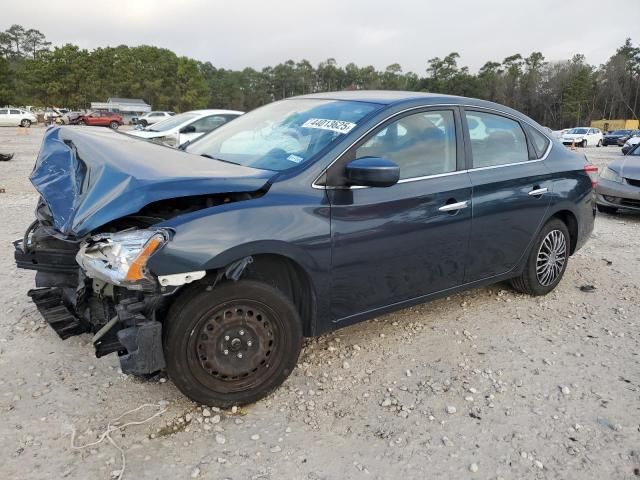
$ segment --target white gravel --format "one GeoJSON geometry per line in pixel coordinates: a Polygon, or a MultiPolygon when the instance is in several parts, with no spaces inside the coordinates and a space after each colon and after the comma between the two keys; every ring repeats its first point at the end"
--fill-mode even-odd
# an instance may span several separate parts
{"type": "MultiPolygon", "coordinates": [[[[38,126],[19,136],[15,128],[0,128],[0,152],[17,152],[14,161],[0,163],[0,214],[2,218],[0,268],[0,428],[0,478],[51,479],[108,479],[121,468],[119,452],[106,442],[78,452],[70,448],[70,432],[75,426],[78,445],[95,441],[110,420],[144,403],[159,403],[169,411],[145,424],[112,435],[128,457],[124,478],[342,479],[495,478],[636,479],[640,465],[640,325],[640,215],[599,216],[591,242],[571,259],[564,281],[552,294],[538,299],[516,294],[504,284],[476,290],[401,311],[306,342],[298,367],[278,391],[255,405],[232,410],[205,409],[185,399],[170,382],[160,383],[160,377],[144,380],[119,373],[117,357],[95,358],[89,335],[62,341],[47,327],[25,294],[33,284],[33,273],[15,269],[10,241],[21,236],[32,219],[36,196],[27,179],[44,130],[38,126]],[[581,292],[580,285],[595,285],[594,292],[581,292]]],[[[588,157],[601,166],[619,156],[618,148],[587,149],[588,157]]],[[[145,419],[142,411],[124,421],[145,419]]]]}

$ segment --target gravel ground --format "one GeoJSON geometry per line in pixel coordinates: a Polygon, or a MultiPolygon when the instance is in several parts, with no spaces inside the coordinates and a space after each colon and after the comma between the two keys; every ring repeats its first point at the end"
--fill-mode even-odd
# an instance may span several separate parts
{"type": "MultiPolygon", "coordinates": [[[[126,455],[125,478],[333,479],[440,478],[520,479],[524,478],[629,479],[640,477],[640,267],[640,215],[599,215],[591,242],[571,259],[564,280],[553,293],[538,299],[514,293],[504,284],[478,289],[388,315],[307,342],[293,375],[270,398],[243,409],[223,411],[204,409],[186,399],[162,375],[145,380],[120,374],[116,356],[95,359],[89,335],[62,341],[48,328],[26,296],[34,274],[14,268],[11,241],[21,236],[32,219],[36,196],[27,179],[45,129],[36,126],[20,136],[15,128],[0,128],[0,151],[16,151],[14,160],[0,164],[0,213],[2,218],[0,268],[0,430],[0,478],[39,479],[110,479],[121,469],[120,452],[107,441],[85,449],[71,449],[71,432],[76,430],[75,444],[95,443],[112,419],[147,402],[154,405],[129,415],[122,421],[141,420],[163,411],[148,422],[111,434],[126,455]],[[582,285],[594,285],[594,292],[580,291],[582,285]]],[[[621,155],[617,147],[585,150],[591,161],[601,166],[621,155]]]]}

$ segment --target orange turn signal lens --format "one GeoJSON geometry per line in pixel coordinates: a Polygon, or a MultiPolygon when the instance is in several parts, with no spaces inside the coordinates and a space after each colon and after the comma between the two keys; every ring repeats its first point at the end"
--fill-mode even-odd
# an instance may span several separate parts
{"type": "Polygon", "coordinates": [[[126,275],[125,280],[129,282],[132,282],[144,279],[145,277],[143,269],[150,256],[163,244],[163,239],[161,235],[156,235],[149,240],[139,254],[132,263],[126,275]]]}

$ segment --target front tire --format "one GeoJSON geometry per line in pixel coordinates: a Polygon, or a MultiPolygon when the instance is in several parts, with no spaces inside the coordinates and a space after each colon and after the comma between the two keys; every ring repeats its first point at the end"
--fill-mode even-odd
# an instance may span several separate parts
{"type": "Polygon", "coordinates": [[[588,144],[587,140],[586,139],[582,141],[580,145],[583,148],[587,148],[588,144]]]}
{"type": "Polygon", "coordinates": [[[168,374],[180,391],[198,403],[220,407],[248,404],[263,398],[280,385],[289,376],[296,364],[302,344],[302,323],[295,306],[281,291],[267,284],[250,280],[241,280],[237,282],[225,282],[208,291],[206,286],[195,286],[184,292],[171,308],[165,322],[165,352],[168,374]]]}
{"type": "Polygon", "coordinates": [[[556,287],[562,278],[566,269],[570,252],[570,237],[566,225],[560,219],[552,219],[542,228],[535,241],[526,263],[524,270],[520,276],[511,280],[512,286],[519,291],[534,296],[546,295],[556,287]]]}
{"type": "Polygon", "coordinates": [[[601,140],[599,140],[596,146],[599,148],[603,146],[603,141],[601,140]]]}
{"type": "Polygon", "coordinates": [[[139,120],[138,123],[140,126],[141,124],[143,128],[148,126],[148,122],[147,121],[143,119],[144,120],[139,120]]]}
{"type": "Polygon", "coordinates": [[[86,122],[81,120],[82,121],[78,121],[77,124],[77,125],[81,126],[85,126],[86,124],[86,122]]]}

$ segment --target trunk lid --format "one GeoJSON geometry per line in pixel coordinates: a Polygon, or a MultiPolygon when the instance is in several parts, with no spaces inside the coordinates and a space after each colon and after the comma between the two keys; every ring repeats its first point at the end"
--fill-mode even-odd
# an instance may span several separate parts
{"type": "Polygon", "coordinates": [[[80,238],[106,223],[137,212],[147,205],[156,201],[188,196],[257,191],[265,187],[276,172],[251,168],[198,156],[158,145],[104,128],[67,126],[52,128],[46,133],[30,179],[51,213],[53,227],[65,237],[80,238]]]}

